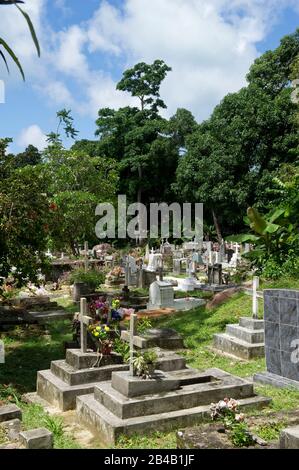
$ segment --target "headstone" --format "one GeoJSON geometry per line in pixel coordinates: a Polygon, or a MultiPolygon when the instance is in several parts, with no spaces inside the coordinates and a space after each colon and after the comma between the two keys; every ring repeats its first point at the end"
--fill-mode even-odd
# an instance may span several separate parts
{"type": "Polygon", "coordinates": [[[88,242],[85,242],[84,245],[84,264],[85,272],[89,271],[88,270],[88,257],[89,251],[88,246],[88,242]]]}
{"type": "Polygon", "coordinates": [[[148,309],[171,308],[174,306],[174,292],[173,288],[171,284],[165,281],[156,281],[151,284],[149,291],[149,300],[148,309]]]}
{"type": "Polygon", "coordinates": [[[255,374],[254,379],[258,382],[275,386],[299,389],[299,324],[298,320],[299,304],[299,290],[285,289],[268,289],[264,291],[264,309],[265,331],[265,347],[267,372],[255,374]]]}
{"type": "Polygon", "coordinates": [[[26,449],[53,449],[53,435],[50,431],[45,428],[37,428],[39,429],[34,429],[27,431],[21,431],[20,436],[21,443],[22,443],[26,449]]]}
{"type": "Polygon", "coordinates": [[[162,254],[154,253],[152,252],[149,256],[149,262],[147,270],[149,271],[156,272],[160,266],[161,268],[162,266],[162,254]]]}

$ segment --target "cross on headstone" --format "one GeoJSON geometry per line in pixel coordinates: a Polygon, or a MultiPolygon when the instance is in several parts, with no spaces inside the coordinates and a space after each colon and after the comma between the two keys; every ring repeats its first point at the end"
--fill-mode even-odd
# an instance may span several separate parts
{"type": "Polygon", "coordinates": [[[253,276],[253,291],[252,310],[252,314],[254,319],[257,319],[258,317],[258,303],[257,290],[259,287],[259,277],[255,276],[254,278],[253,276]]]}
{"type": "Polygon", "coordinates": [[[80,338],[81,352],[86,354],[87,350],[87,327],[91,324],[92,320],[92,318],[86,315],[87,311],[87,302],[86,298],[81,298],[80,301],[80,338]]]}
{"type": "Polygon", "coordinates": [[[136,335],[137,329],[137,314],[131,314],[130,317],[130,375],[133,376],[134,376],[134,367],[133,363],[134,357],[134,336],[136,335]]]}

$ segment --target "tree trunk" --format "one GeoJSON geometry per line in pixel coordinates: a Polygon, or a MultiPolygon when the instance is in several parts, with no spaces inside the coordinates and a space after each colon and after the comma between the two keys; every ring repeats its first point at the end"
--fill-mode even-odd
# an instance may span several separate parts
{"type": "Polygon", "coordinates": [[[223,237],[222,237],[220,225],[216,214],[213,208],[212,211],[212,212],[214,224],[216,231],[218,243],[221,244],[222,242],[223,237]]]}

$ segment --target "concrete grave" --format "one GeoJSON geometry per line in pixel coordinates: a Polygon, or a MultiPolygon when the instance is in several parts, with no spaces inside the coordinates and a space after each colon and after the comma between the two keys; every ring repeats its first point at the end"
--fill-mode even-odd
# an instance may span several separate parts
{"type": "Polygon", "coordinates": [[[213,348],[221,353],[225,353],[235,357],[247,360],[264,356],[265,347],[264,342],[264,320],[258,320],[248,317],[240,317],[239,324],[230,324],[226,325],[226,332],[217,334],[214,335],[214,339],[213,348]]]}
{"type": "Polygon", "coordinates": [[[264,291],[264,308],[265,330],[265,347],[267,371],[263,373],[254,374],[254,381],[279,387],[289,387],[299,389],[299,290],[285,289],[269,289],[264,291]]]}
{"type": "Polygon", "coordinates": [[[269,403],[269,399],[255,396],[252,383],[217,369],[209,369],[203,372],[188,368],[169,372],[156,371],[156,376],[142,381],[138,378],[134,378],[128,373],[112,373],[112,380],[95,385],[94,394],[84,395],[77,397],[77,414],[79,422],[86,427],[106,445],[114,445],[121,435],[146,434],[155,431],[167,431],[177,427],[183,427],[195,425],[210,416],[210,404],[228,396],[239,400],[240,407],[247,407],[262,406],[269,403]]]}
{"type": "Polygon", "coordinates": [[[10,405],[4,405],[0,407],[0,423],[16,419],[22,419],[22,413],[21,409],[17,406],[13,404],[8,404],[10,405]]]}
{"type": "MultiPolygon", "coordinates": [[[[142,335],[134,335],[134,346],[141,349],[145,349],[150,348],[157,347],[168,350],[173,350],[180,349],[184,348],[183,338],[175,330],[167,328],[156,329],[156,328],[146,330],[142,335]]],[[[125,341],[129,342],[130,338],[130,334],[129,331],[123,330],[121,334],[121,338],[125,341]]]]}
{"type": "Polygon", "coordinates": [[[299,449],[299,426],[292,426],[294,427],[290,427],[283,430],[282,431],[280,435],[280,449],[299,449]]]}
{"type": "Polygon", "coordinates": [[[149,294],[149,301],[148,308],[149,310],[163,308],[174,307],[174,291],[172,286],[169,282],[165,281],[155,281],[150,285],[149,294]]]}
{"type": "Polygon", "coordinates": [[[109,380],[113,371],[127,370],[128,366],[122,363],[122,357],[114,353],[108,356],[104,356],[101,361],[100,367],[93,367],[98,358],[98,354],[93,352],[82,352],[77,349],[72,350],[70,349],[66,351],[66,359],[62,360],[52,361],[50,370],[39,371],[37,375],[37,396],[41,398],[63,411],[75,409],[76,397],[82,394],[92,393],[96,383],[105,380],[109,380]]]}

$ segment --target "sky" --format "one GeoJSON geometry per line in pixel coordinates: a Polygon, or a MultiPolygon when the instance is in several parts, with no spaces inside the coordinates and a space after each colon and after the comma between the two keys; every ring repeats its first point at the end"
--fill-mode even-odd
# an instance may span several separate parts
{"type": "MultiPolygon", "coordinates": [[[[227,93],[237,91],[246,84],[246,75],[252,62],[266,50],[276,48],[283,36],[294,32],[299,25],[299,0],[26,0],[23,8],[31,15],[41,46],[41,58],[38,58],[24,19],[14,6],[0,6],[0,34],[10,45],[22,62],[27,80],[23,82],[15,66],[10,62],[10,76],[0,61],[0,79],[4,82],[5,102],[0,104],[0,137],[13,137],[12,152],[22,152],[27,145],[32,144],[41,149],[46,145],[46,134],[57,129],[56,112],[63,108],[71,109],[76,127],[80,132],[78,138],[94,139],[97,111],[103,107],[117,108],[136,104],[135,100],[124,92],[116,91],[116,84],[121,78],[124,70],[141,61],[151,63],[156,59],[162,59],[172,68],[161,88],[161,96],[168,106],[164,117],[172,116],[181,106],[190,110],[199,122],[209,117],[213,109],[227,93]]],[[[2,85],[0,81],[0,98],[2,85]]]]}

